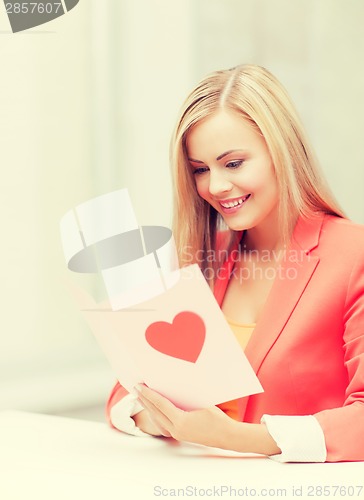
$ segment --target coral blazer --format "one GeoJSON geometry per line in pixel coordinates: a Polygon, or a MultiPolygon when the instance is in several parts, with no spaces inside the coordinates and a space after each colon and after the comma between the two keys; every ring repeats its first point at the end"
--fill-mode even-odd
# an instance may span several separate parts
{"type": "MultiPolygon", "coordinates": [[[[323,429],[327,451],[327,461],[353,461],[364,460],[364,227],[338,217],[320,214],[313,219],[299,219],[294,231],[291,243],[285,254],[264,308],[246,348],[245,352],[264,389],[263,393],[239,399],[240,420],[247,422],[259,422],[263,414],[278,415],[314,415],[323,429]]],[[[221,306],[234,264],[233,251],[219,273],[214,292],[217,301],[221,306]]],[[[107,405],[108,416],[112,406],[127,393],[118,383],[114,388],[107,405]]]]}

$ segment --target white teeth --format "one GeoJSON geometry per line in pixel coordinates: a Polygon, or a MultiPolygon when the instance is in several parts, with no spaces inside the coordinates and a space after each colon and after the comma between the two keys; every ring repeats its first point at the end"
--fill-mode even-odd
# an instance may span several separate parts
{"type": "Polygon", "coordinates": [[[232,202],[221,203],[221,205],[225,208],[232,208],[242,204],[249,196],[250,195],[248,195],[244,197],[239,199],[232,202]]]}

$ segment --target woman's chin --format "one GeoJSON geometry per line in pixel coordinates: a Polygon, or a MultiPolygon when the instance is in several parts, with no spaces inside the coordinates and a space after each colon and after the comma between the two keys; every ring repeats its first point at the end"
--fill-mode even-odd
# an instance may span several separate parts
{"type": "Polygon", "coordinates": [[[224,221],[230,230],[235,231],[243,231],[250,228],[249,224],[245,223],[245,224],[241,221],[234,221],[230,219],[232,218],[224,218],[224,221]]]}

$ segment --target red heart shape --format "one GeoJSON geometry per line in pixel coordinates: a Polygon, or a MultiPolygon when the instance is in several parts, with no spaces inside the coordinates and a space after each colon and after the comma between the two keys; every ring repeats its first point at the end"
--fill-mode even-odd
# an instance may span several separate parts
{"type": "Polygon", "coordinates": [[[172,323],[160,321],[150,324],[146,330],[145,335],[147,341],[151,347],[164,354],[187,361],[194,363],[196,362],[202,349],[205,338],[205,324],[201,317],[195,313],[187,311],[183,311],[176,315],[172,323]]]}

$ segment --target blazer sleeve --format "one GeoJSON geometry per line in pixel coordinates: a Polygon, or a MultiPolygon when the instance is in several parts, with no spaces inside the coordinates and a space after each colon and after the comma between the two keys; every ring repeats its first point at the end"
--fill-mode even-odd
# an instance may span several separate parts
{"type": "Polygon", "coordinates": [[[345,395],[345,400],[342,407],[320,411],[314,415],[319,422],[324,432],[327,451],[327,461],[331,462],[342,461],[364,461],[364,255],[362,254],[353,266],[348,285],[344,313],[344,329],[343,342],[344,360],[349,380],[345,395]]]}

